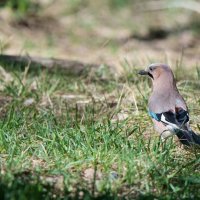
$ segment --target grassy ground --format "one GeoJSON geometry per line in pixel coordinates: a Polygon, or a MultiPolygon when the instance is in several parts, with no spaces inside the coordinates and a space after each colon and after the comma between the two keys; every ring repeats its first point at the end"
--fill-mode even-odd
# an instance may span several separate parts
{"type": "MultiPolygon", "coordinates": [[[[199,170],[200,156],[199,152],[195,150],[186,150],[181,147],[174,138],[161,143],[157,134],[153,131],[151,122],[146,111],[146,104],[150,89],[150,83],[136,74],[136,69],[129,65],[124,68],[124,76],[114,78],[107,68],[103,67],[96,71],[77,77],[57,72],[53,73],[46,71],[32,71],[28,68],[24,69],[16,66],[14,71],[8,66],[5,71],[1,70],[1,86],[0,101],[1,105],[0,136],[0,162],[1,166],[0,193],[1,199],[111,199],[181,199],[185,198],[196,199],[200,196],[199,180],[200,176],[199,170]]],[[[178,86],[189,105],[192,126],[194,130],[200,131],[200,99],[199,88],[200,76],[198,68],[191,71],[180,70],[174,68],[178,81],[178,86]]]]}

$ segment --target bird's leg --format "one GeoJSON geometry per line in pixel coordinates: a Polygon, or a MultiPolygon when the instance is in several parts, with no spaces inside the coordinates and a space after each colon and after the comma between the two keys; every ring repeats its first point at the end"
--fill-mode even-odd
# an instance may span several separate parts
{"type": "Polygon", "coordinates": [[[166,130],[162,132],[160,136],[162,141],[164,142],[166,139],[174,135],[175,135],[175,133],[168,130],[166,130]]]}

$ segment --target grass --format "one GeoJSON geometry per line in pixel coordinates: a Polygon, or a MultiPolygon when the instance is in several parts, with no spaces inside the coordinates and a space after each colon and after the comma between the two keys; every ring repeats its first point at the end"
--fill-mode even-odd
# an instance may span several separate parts
{"type": "MultiPolygon", "coordinates": [[[[132,74],[125,73],[122,78],[113,78],[112,74],[107,73],[107,69],[102,68],[96,74],[77,77],[63,74],[57,72],[53,73],[39,70],[35,71],[6,68],[6,73],[12,77],[11,81],[6,80],[3,75],[1,80],[3,87],[1,91],[0,152],[1,175],[0,182],[0,199],[134,199],[181,199],[185,198],[196,199],[200,196],[199,181],[200,175],[199,171],[200,155],[198,151],[186,151],[171,138],[164,143],[161,143],[158,136],[153,131],[151,122],[146,111],[146,101],[150,91],[148,81],[137,76],[135,70],[129,70],[132,74]],[[26,104],[29,99],[33,99],[32,103],[26,104]],[[107,76],[105,79],[105,69],[107,76]]],[[[179,72],[179,88],[189,104],[193,129],[198,130],[200,112],[199,105],[199,71],[194,69],[190,76],[190,80],[184,81],[185,76],[188,72],[183,70],[179,72]]]]}
{"type": "Polygon", "coordinates": [[[31,0],[6,0],[0,3],[1,8],[2,7],[6,6],[10,8],[16,14],[22,17],[23,16],[27,15],[31,13],[38,12],[39,7],[37,3],[33,3],[35,2],[31,0]]]}

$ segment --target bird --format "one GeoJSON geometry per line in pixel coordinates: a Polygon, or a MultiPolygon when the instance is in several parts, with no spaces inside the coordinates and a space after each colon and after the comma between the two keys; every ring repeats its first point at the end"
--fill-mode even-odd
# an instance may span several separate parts
{"type": "Polygon", "coordinates": [[[152,81],[152,92],[149,98],[148,103],[148,112],[153,122],[155,131],[159,133],[162,141],[164,141],[171,136],[176,135],[181,143],[186,146],[196,146],[200,147],[200,135],[196,134],[191,128],[189,123],[190,119],[189,115],[188,108],[184,99],[179,92],[178,88],[177,88],[175,79],[172,71],[169,65],[162,63],[153,63],[148,66],[145,70],[140,70],[137,74],[149,76],[152,81]]]}

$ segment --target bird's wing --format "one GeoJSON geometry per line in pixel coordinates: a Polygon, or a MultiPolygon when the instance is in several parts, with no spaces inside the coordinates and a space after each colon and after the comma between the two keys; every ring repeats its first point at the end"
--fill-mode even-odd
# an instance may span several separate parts
{"type": "MultiPolygon", "coordinates": [[[[179,141],[183,144],[187,146],[196,146],[200,147],[200,135],[199,135],[192,131],[189,127],[189,115],[187,111],[187,110],[184,109],[179,107],[176,107],[175,112],[174,112],[170,110],[166,112],[160,113],[155,113],[149,110],[149,112],[150,116],[154,119],[160,124],[164,125],[166,128],[166,130],[168,130],[171,132],[175,133],[179,139],[179,141]]],[[[165,133],[165,129],[161,134],[161,136],[164,131],[165,133]]]]}
{"type": "Polygon", "coordinates": [[[189,123],[189,115],[187,111],[182,109],[178,109],[175,113],[171,111],[163,112],[161,116],[161,122],[166,123],[166,125],[170,125],[175,128],[183,129],[185,126],[188,121],[189,123]]]}
{"type": "Polygon", "coordinates": [[[165,125],[169,125],[171,128],[176,129],[184,129],[186,124],[189,122],[189,115],[187,111],[181,108],[177,108],[175,112],[173,112],[170,110],[166,112],[160,113],[154,113],[150,111],[149,112],[150,116],[156,120],[161,122],[165,125]]]}

